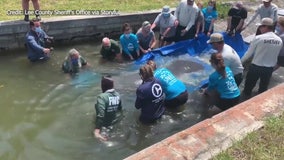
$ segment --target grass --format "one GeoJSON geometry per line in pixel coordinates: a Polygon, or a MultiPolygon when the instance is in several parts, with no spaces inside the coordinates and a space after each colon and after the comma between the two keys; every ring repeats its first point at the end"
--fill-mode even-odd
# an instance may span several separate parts
{"type": "Polygon", "coordinates": [[[263,128],[257,131],[253,132],[249,134],[242,140],[236,143],[230,148],[213,158],[213,160],[248,160],[246,159],[255,160],[282,160],[284,156],[284,114],[279,117],[274,117],[267,119],[263,128]]]}
{"type": "MultiPolygon", "coordinates": [[[[152,1],[146,0],[93,0],[82,0],[84,1],[76,0],[40,0],[40,6],[41,10],[48,10],[52,11],[53,10],[116,10],[121,13],[126,12],[131,12],[144,11],[156,9],[161,9],[164,5],[168,5],[173,8],[177,6],[180,1],[178,0],[156,0],[152,1]]],[[[7,15],[8,11],[14,10],[17,11],[22,11],[21,0],[13,0],[15,1],[7,0],[0,0],[0,20],[23,20],[23,14],[14,15],[16,14],[11,15],[7,15]]],[[[223,4],[217,2],[217,8],[220,16],[218,17],[222,18],[226,17],[228,10],[230,6],[223,4]]],[[[33,10],[33,6],[30,0],[30,10],[33,10]]],[[[49,17],[49,15],[43,15],[40,17],[49,17]]],[[[205,7],[207,1],[204,1],[205,7]]],[[[51,15],[54,16],[56,15],[51,15]]]]}

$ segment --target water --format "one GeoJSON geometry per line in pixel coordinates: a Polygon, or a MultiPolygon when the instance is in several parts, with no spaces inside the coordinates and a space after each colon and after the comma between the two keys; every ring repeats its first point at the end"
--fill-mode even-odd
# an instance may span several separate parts
{"type": "MultiPolygon", "coordinates": [[[[204,56],[200,57],[191,57],[184,55],[177,57],[161,57],[156,60],[158,67],[169,67],[177,77],[184,81],[190,93],[188,102],[176,111],[166,111],[165,115],[155,124],[148,126],[142,125],[138,120],[140,110],[136,110],[134,106],[136,89],[141,82],[138,72],[139,66],[131,62],[121,63],[104,62],[100,59],[99,50],[99,44],[84,44],[80,45],[57,47],[49,61],[42,63],[30,63],[26,58],[25,51],[20,51],[13,53],[5,54],[0,56],[0,98],[1,96],[0,104],[1,108],[0,119],[0,159],[8,160],[36,160],[40,159],[45,160],[73,160],[82,159],[86,160],[115,159],[122,159],[147,147],[171,135],[189,127],[207,118],[203,101],[202,100],[202,95],[195,89],[202,80],[207,78],[212,71],[208,63],[208,57],[204,56]],[[100,84],[100,79],[103,74],[112,74],[115,81],[115,87],[120,93],[122,97],[123,109],[123,119],[117,124],[113,128],[110,133],[110,141],[106,142],[101,142],[94,138],[92,132],[94,128],[94,117],[95,113],[94,106],[96,100],[96,96],[101,93],[100,84]],[[88,60],[89,66],[83,70],[75,78],[61,72],[61,64],[69,49],[75,47],[88,60]]],[[[283,68],[274,74],[271,87],[284,81],[283,74],[283,68]]]]}

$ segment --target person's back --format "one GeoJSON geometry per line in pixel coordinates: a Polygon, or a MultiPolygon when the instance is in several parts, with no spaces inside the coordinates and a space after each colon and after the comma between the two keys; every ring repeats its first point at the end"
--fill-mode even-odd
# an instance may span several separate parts
{"type": "Polygon", "coordinates": [[[142,108],[141,109],[140,121],[144,123],[150,123],[161,117],[164,112],[165,108],[164,107],[164,95],[162,87],[159,81],[153,77],[153,75],[152,68],[148,65],[146,65],[140,68],[140,74],[143,81],[141,85],[137,88],[136,93],[137,99],[136,97],[135,106],[138,109],[142,108]]]}
{"type": "Polygon", "coordinates": [[[99,115],[97,116],[101,116],[102,112],[104,112],[104,116],[102,119],[96,120],[99,121],[95,123],[102,123],[102,126],[106,127],[114,124],[118,119],[119,118],[118,111],[120,111],[122,107],[121,106],[121,101],[120,94],[114,89],[110,89],[102,93],[98,96],[96,106],[95,104],[96,112],[99,115]],[[98,122],[101,121],[103,122],[98,122]]]}
{"type": "Polygon", "coordinates": [[[183,82],[176,78],[168,69],[164,68],[159,68],[154,71],[154,77],[158,79],[160,81],[165,94],[166,94],[166,98],[164,99],[168,100],[174,98],[183,92],[186,91],[186,88],[183,82]]]}
{"type": "MultiPolygon", "coordinates": [[[[276,34],[272,32],[269,32],[262,34],[255,37],[255,39],[251,42],[251,46],[255,46],[253,53],[253,58],[251,63],[256,65],[268,67],[274,67],[280,50],[282,46],[282,42],[281,38],[276,35],[276,34]]],[[[246,59],[250,54],[248,54],[246,53],[242,59],[246,59]]],[[[251,52],[249,49],[248,52],[251,52]]]]}
{"type": "Polygon", "coordinates": [[[232,71],[234,75],[236,75],[240,73],[243,73],[244,68],[243,68],[240,57],[239,56],[235,50],[230,46],[226,44],[225,43],[223,49],[221,53],[224,59],[225,65],[229,67],[232,71]]]}
{"type": "Polygon", "coordinates": [[[107,140],[106,136],[101,134],[103,127],[107,127],[112,125],[119,120],[119,117],[121,117],[122,104],[120,95],[114,88],[114,84],[113,80],[110,75],[106,75],[108,76],[103,76],[101,80],[101,85],[102,93],[98,95],[96,104],[95,105],[96,115],[95,128],[93,132],[96,138],[100,139],[101,140],[107,140]]]}
{"type": "Polygon", "coordinates": [[[230,98],[234,98],[240,95],[240,92],[236,83],[235,82],[233,74],[230,68],[228,67],[226,67],[225,70],[226,74],[226,78],[221,78],[222,76],[217,71],[211,74],[209,78],[209,82],[208,89],[210,90],[216,88],[216,89],[220,95],[221,98],[225,98],[229,99],[230,98]]]}

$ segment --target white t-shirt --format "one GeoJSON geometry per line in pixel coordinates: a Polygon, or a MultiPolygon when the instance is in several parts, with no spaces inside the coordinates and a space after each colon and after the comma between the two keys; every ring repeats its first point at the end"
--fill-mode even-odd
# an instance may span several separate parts
{"type": "Polygon", "coordinates": [[[231,69],[234,75],[241,73],[243,73],[243,69],[244,69],[239,56],[235,50],[230,46],[226,44],[225,43],[223,49],[221,53],[223,57],[225,65],[231,69]]]}
{"type": "Polygon", "coordinates": [[[280,37],[278,37],[275,33],[271,32],[269,32],[256,36],[254,40],[252,40],[250,46],[248,50],[242,58],[241,61],[244,63],[252,57],[253,57],[252,62],[252,64],[254,64],[258,66],[269,67],[273,67],[276,65],[278,56],[283,44],[283,43],[280,37]]]}

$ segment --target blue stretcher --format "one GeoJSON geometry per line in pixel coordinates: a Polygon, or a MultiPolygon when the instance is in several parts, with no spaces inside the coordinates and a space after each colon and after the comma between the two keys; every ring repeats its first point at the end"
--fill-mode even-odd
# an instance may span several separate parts
{"type": "MultiPolygon", "coordinates": [[[[175,43],[164,47],[158,48],[150,52],[149,52],[139,59],[135,61],[135,64],[140,65],[145,63],[149,60],[159,56],[177,56],[185,53],[190,55],[191,56],[198,56],[202,53],[203,54],[210,54],[212,49],[211,45],[207,43],[207,40],[209,40],[209,37],[203,34],[200,34],[197,39],[188,40],[175,43]]],[[[241,58],[247,50],[249,46],[243,39],[241,35],[237,34],[233,37],[228,35],[224,32],[221,32],[224,38],[225,43],[229,45],[236,50],[236,51],[240,57],[241,58]]],[[[201,88],[207,85],[208,83],[208,79],[207,79],[200,82],[200,86],[196,88],[201,88]]]]}

